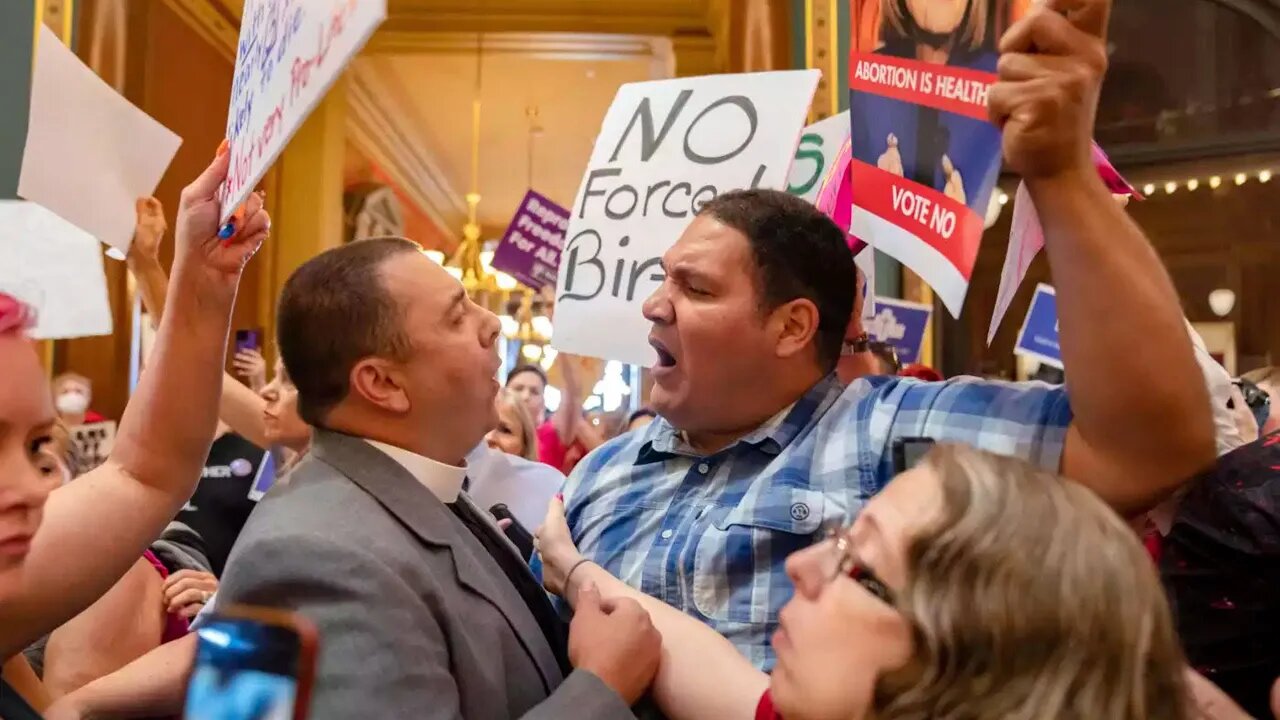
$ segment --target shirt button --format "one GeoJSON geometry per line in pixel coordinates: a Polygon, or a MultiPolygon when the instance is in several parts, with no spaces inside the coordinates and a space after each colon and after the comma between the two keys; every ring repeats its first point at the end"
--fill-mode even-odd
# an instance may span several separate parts
{"type": "Polygon", "coordinates": [[[710,466],[706,463],[702,463],[698,465],[697,469],[700,474],[706,474],[710,471],[710,466]]]}
{"type": "Polygon", "coordinates": [[[670,539],[674,534],[671,529],[666,529],[661,534],[662,539],[670,539]]]}

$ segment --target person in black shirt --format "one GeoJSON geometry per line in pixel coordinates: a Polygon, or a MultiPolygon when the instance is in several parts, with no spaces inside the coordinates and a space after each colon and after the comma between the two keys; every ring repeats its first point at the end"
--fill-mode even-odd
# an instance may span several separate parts
{"type": "Polygon", "coordinates": [[[1274,433],[1222,456],[1216,466],[1194,479],[1161,546],[1160,572],[1173,607],[1178,630],[1190,665],[1218,686],[1254,717],[1269,717],[1269,694],[1280,672],[1280,433],[1274,433]]]}
{"type": "Polygon", "coordinates": [[[176,521],[186,524],[201,536],[214,575],[221,575],[236,539],[265,488],[270,482],[273,468],[266,451],[223,425],[211,448],[194,495],[177,516],[176,521]]]}

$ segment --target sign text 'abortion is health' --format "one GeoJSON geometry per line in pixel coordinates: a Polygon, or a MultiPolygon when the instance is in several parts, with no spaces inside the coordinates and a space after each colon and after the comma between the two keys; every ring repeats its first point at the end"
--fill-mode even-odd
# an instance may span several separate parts
{"type": "Polygon", "coordinates": [[[796,146],[820,73],[808,70],[687,78],[631,84],[621,87],[606,116],[572,209],[558,280],[554,344],[560,351],[651,366],[655,356],[647,341],[649,327],[640,306],[664,279],[660,261],[705,203],[726,191],[745,188],[785,189],[796,146]]]}

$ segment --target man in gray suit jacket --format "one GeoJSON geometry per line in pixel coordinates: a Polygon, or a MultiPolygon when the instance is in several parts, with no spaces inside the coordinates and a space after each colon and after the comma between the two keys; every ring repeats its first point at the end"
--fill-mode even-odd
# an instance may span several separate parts
{"type": "Polygon", "coordinates": [[[301,266],[284,286],[278,308],[279,345],[286,370],[297,387],[300,414],[317,429],[308,456],[258,505],[239,538],[220,587],[220,604],[243,603],[293,608],[317,624],[322,642],[310,717],[317,720],[360,718],[625,718],[656,672],[661,639],[638,604],[619,602],[575,615],[566,647],[563,628],[536,582],[492,520],[466,497],[464,457],[495,421],[497,319],[471,301],[458,283],[405,239],[359,241],[324,253],[301,266]]]}

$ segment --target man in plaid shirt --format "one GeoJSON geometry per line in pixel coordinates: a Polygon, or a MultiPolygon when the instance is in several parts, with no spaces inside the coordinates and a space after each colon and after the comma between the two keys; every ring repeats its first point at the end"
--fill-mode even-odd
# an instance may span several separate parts
{"type": "MultiPolygon", "coordinates": [[[[1064,112],[1063,126],[1005,135],[1007,166],[1025,178],[1042,220],[1059,303],[1060,335],[1071,388],[965,379],[930,384],[902,378],[863,378],[843,388],[833,376],[854,304],[854,266],[841,231],[814,207],[780,192],[753,190],[728,193],[708,202],[663,259],[665,281],[644,305],[657,355],[651,404],[661,417],[645,429],[607,442],[579,465],[564,487],[567,517],[579,550],[622,580],[702,620],[731,640],[760,669],[771,670],[774,658],[770,643],[778,612],[793,593],[783,565],[787,555],[820,539],[823,530],[850,522],[866,500],[892,479],[892,445],[899,438],[926,437],[1022,457],[1087,485],[1124,515],[1144,513],[1215,456],[1209,404],[1172,284],[1146,238],[1111,198],[1088,159],[1092,125],[1064,112]]],[[[990,94],[993,115],[1014,103],[999,83],[990,94]]]]}

